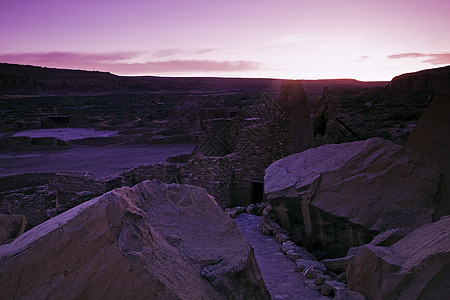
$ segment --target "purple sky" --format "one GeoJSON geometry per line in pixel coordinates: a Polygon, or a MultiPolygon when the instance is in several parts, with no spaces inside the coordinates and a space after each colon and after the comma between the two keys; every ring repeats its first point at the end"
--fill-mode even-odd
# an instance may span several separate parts
{"type": "Polygon", "coordinates": [[[175,0],[148,1],[140,0],[7,0],[0,2],[0,62],[38,65],[42,66],[106,71],[122,75],[205,76],[294,78],[299,79],[336,78],[355,78],[361,80],[388,80],[402,73],[437,67],[450,64],[450,0],[316,0],[241,0],[237,1],[175,0]]]}

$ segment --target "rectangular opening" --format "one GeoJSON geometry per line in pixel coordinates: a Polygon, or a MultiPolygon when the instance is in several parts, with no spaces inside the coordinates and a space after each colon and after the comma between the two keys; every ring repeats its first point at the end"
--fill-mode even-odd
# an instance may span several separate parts
{"type": "Polygon", "coordinates": [[[262,182],[251,182],[251,202],[254,203],[258,203],[263,202],[264,192],[264,183],[262,182]]]}

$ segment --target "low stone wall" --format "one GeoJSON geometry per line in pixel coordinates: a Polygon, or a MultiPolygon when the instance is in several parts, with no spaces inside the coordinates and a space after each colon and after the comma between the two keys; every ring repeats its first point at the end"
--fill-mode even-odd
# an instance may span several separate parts
{"type": "Polygon", "coordinates": [[[83,172],[67,172],[55,173],[50,172],[46,173],[33,173],[13,175],[0,177],[0,213],[7,214],[20,214],[26,216],[28,223],[28,228],[34,227],[50,218],[75,206],[122,185],[122,180],[117,178],[108,180],[96,180],[88,174],[83,172]]]}
{"type": "Polygon", "coordinates": [[[142,182],[146,180],[150,180],[157,179],[163,182],[170,183],[181,183],[180,172],[181,165],[177,163],[164,162],[150,165],[145,165],[130,169],[119,174],[119,178],[122,186],[133,186],[138,183],[142,182]]]}
{"type": "Polygon", "coordinates": [[[47,184],[52,176],[55,176],[56,173],[29,173],[14,175],[0,177],[0,193],[2,192],[19,189],[25,187],[30,187],[43,185],[47,184]]]}
{"type": "MultiPolygon", "coordinates": [[[[54,216],[80,204],[115,188],[125,186],[132,186],[143,181],[156,179],[168,183],[181,183],[180,170],[184,164],[173,162],[164,162],[156,164],[140,166],[126,171],[113,178],[95,179],[89,173],[81,172],[62,172],[28,173],[0,177],[0,213],[7,214],[17,214],[26,215],[29,229],[41,223],[54,216]]],[[[179,159],[183,160],[187,157],[176,156],[173,160],[179,159]]]]}

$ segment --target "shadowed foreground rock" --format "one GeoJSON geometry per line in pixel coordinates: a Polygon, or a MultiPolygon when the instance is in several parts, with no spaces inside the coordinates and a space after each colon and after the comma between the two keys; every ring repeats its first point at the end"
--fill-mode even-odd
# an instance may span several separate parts
{"type": "MultiPolygon", "coordinates": [[[[408,138],[406,145],[424,154],[437,162],[442,170],[444,176],[442,181],[440,193],[442,199],[439,204],[435,216],[435,221],[441,217],[450,214],[450,123],[450,77],[445,80],[441,86],[434,85],[435,93],[432,103],[423,114],[408,138]]],[[[447,67],[448,72],[450,73],[450,68],[447,67]]]]}
{"type": "Polygon", "coordinates": [[[6,242],[10,239],[16,238],[24,232],[27,222],[25,216],[21,215],[10,215],[0,214],[0,245],[6,242]]]}
{"type": "Polygon", "coordinates": [[[450,276],[450,216],[446,216],[437,222],[425,225],[415,230],[401,240],[389,247],[383,247],[372,245],[365,245],[360,249],[355,257],[350,263],[347,272],[348,285],[350,289],[360,292],[370,299],[448,299],[450,292],[449,280],[450,276]]]}
{"type": "Polygon", "coordinates": [[[415,151],[379,138],[374,138],[365,141],[326,145],[289,156],[275,162],[266,170],[265,181],[265,193],[283,226],[289,230],[292,236],[299,231],[305,236],[304,241],[297,238],[296,243],[305,243],[310,251],[319,250],[326,251],[329,256],[334,257],[344,256],[350,247],[364,244],[370,241],[376,233],[399,227],[414,228],[430,222],[435,211],[440,181],[440,172],[436,163],[415,151]]]}
{"type": "Polygon", "coordinates": [[[37,226],[23,234],[11,243],[0,246],[0,289],[3,298],[66,299],[80,298],[93,299],[266,299],[270,297],[266,289],[249,243],[243,239],[234,221],[229,218],[203,189],[190,186],[169,185],[156,181],[147,181],[131,188],[120,188],[84,203],[37,226]]]}

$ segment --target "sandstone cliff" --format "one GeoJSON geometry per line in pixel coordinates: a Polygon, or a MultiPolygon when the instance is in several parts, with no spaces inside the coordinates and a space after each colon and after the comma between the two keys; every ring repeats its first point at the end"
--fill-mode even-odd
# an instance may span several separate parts
{"type": "Polygon", "coordinates": [[[391,82],[391,86],[395,89],[414,90],[420,90],[435,89],[436,86],[440,85],[444,82],[449,82],[450,78],[450,66],[446,66],[446,67],[424,70],[412,73],[403,74],[398,76],[394,77],[391,82]]]}

